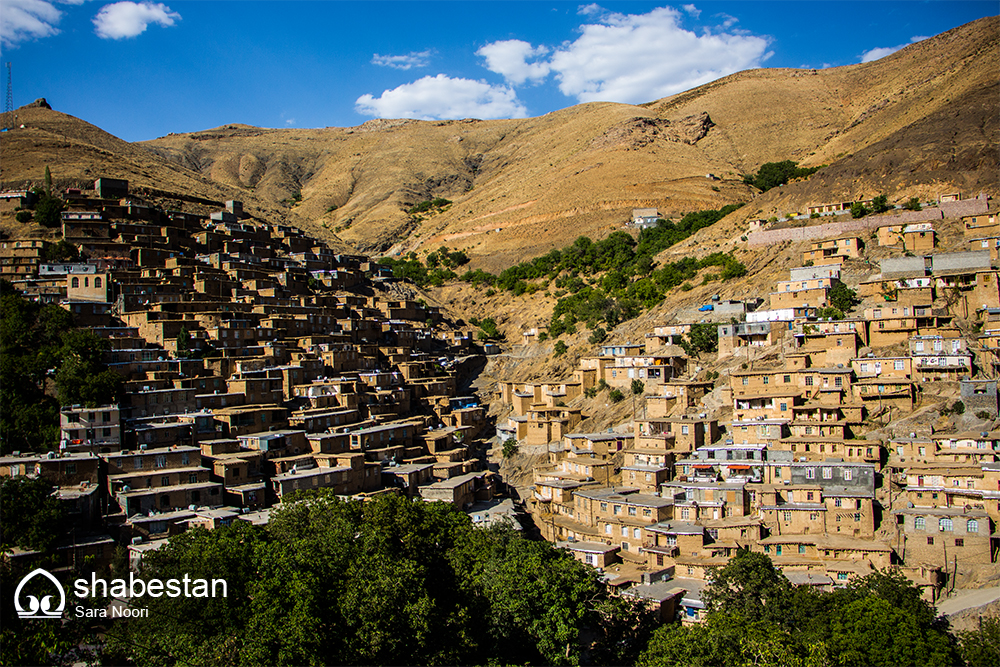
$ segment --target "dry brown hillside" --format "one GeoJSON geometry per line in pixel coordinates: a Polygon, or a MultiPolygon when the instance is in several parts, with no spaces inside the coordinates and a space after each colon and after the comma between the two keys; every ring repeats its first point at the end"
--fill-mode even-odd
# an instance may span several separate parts
{"type": "Polygon", "coordinates": [[[998,77],[1000,18],[990,17],[962,26],[875,62],[825,70],[766,69],[741,72],[681,94],[639,106],[608,103],[583,104],[526,120],[444,121],[373,120],[353,128],[269,129],[232,125],[130,145],[73,118],[42,109],[23,110],[26,128],[4,135],[0,177],[5,185],[40,179],[46,163],[58,179],[92,179],[99,172],[210,200],[240,198],[260,217],[291,222],[324,239],[341,239],[371,253],[428,252],[444,245],[466,249],[476,266],[494,270],[569,242],[582,233],[598,239],[624,223],[633,207],[657,207],[665,217],[742,200],[752,202],[734,216],[745,217],[802,211],[810,203],[885,192],[893,202],[913,196],[933,197],[943,190],[998,193],[998,77]],[[807,181],[758,195],[740,177],[764,163],[786,159],[827,167],[807,181]],[[405,213],[411,205],[437,196],[454,202],[445,209],[416,218],[405,213]]]}

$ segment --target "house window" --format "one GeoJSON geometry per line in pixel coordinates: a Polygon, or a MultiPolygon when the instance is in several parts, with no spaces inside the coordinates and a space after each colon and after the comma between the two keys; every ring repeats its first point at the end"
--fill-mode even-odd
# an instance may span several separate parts
{"type": "Polygon", "coordinates": [[[633,538],[636,539],[640,539],[641,533],[641,529],[637,527],[633,528],[633,538]]]}
{"type": "Polygon", "coordinates": [[[71,281],[71,287],[74,288],[79,288],[79,278],[77,277],[73,277],[71,281]]]}
{"type": "Polygon", "coordinates": [[[853,471],[849,469],[845,469],[843,472],[843,477],[844,481],[852,481],[853,471]]]}
{"type": "Polygon", "coordinates": [[[960,547],[964,546],[964,539],[962,538],[956,538],[955,541],[955,545],[956,547],[960,547]]]}
{"type": "Polygon", "coordinates": [[[612,534],[612,527],[610,524],[606,524],[605,527],[605,533],[608,535],[612,534]]]}
{"type": "Polygon", "coordinates": [[[95,277],[94,286],[96,288],[101,288],[102,286],[102,279],[99,277],[95,277]]]}
{"type": "Polygon", "coordinates": [[[689,433],[689,426],[685,424],[686,425],[682,425],[681,430],[681,434],[684,435],[688,435],[689,433]]]}
{"type": "Polygon", "coordinates": [[[162,476],[161,479],[161,486],[169,486],[170,484],[169,476],[162,476]]]}
{"type": "Polygon", "coordinates": [[[742,380],[742,384],[745,386],[749,384],[749,378],[747,377],[743,377],[742,380]]]}
{"type": "Polygon", "coordinates": [[[628,506],[628,515],[631,516],[636,516],[637,514],[637,509],[634,507],[630,506],[629,508],[628,506]]]}
{"type": "Polygon", "coordinates": [[[768,385],[769,383],[769,376],[764,376],[762,379],[764,385],[768,385]]]}
{"type": "Polygon", "coordinates": [[[894,369],[897,370],[904,370],[905,366],[905,362],[902,360],[898,360],[894,361],[894,369]]]}
{"type": "Polygon", "coordinates": [[[813,377],[811,376],[806,376],[805,379],[805,385],[808,386],[813,386],[813,377]]]}
{"type": "Polygon", "coordinates": [[[783,378],[784,383],[790,383],[791,381],[791,375],[787,375],[786,373],[783,378]]]}
{"type": "Polygon", "coordinates": [[[805,545],[798,545],[798,553],[800,554],[804,554],[806,553],[806,549],[805,545]]]}
{"type": "Polygon", "coordinates": [[[845,572],[838,572],[837,574],[837,578],[839,581],[843,581],[848,579],[848,574],[845,572]]]}
{"type": "Polygon", "coordinates": [[[140,455],[133,458],[133,465],[134,469],[139,470],[143,468],[143,459],[140,455]]]}
{"type": "Polygon", "coordinates": [[[784,511],[782,512],[783,516],[783,520],[786,522],[790,522],[792,519],[792,512],[790,511],[784,511]]]}
{"type": "Polygon", "coordinates": [[[601,503],[600,504],[600,510],[606,512],[608,507],[607,503],[603,502],[601,503]]]}
{"type": "Polygon", "coordinates": [[[807,468],[806,471],[806,478],[809,479],[815,479],[815,469],[813,468],[807,468]]]}
{"type": "Polygon", "coordinates": [[[842,500],[841,498],[837,498],[834,500],[834,504],[836,508],[842,507],[842,500]]]}
{"type": "Polygon", "coordinates": [[[161,468],[166,467],[166,455],[156,455],[156,467],[161,468]]]}
{"type": "Polygon", "coordinates": [[[812,501],[814,498],[814,492],[810,491],[805,495],[807,495],[807,499],[808,501],[812,501]]]}
{"type": "Polygon", "coordinates": [[[967,533],[978,533],[979,529],[978,525],[978,521],[975,519],[970,519],[967,523],[967,533]]]}
{"type": "Polygon", "coordinates": [[[621,506],[619,505],[614,505],[613,508],[613,515],[617,515],[620,514],[621,510],[621,506]]]}
{"type": "Polygon", "coordinates": [[[839,377],[835,377],[834,381],[835,387],[842,387],[843,383],[843,378],[838,376],[839,377]]]}
{"type": "Polygon", "coordinates": [[[944,517],[939,520],[939,530],[943,532],[949,532],[953,530],[953,523],[952,519],[948,517],[944,517]]]}
{"type": "Polygon", "coordinates": [[[932,537],[927,537],[927,544],[929,545],[933,545],[934,543],[934,538],[932,537]]]}
{"type": "Polygon", "coordinates": [[[823,469],[822,467],[822,473],[823,479],[831,479],[832,477],[832,468],[828,467],[824,467],[823,469]]]}

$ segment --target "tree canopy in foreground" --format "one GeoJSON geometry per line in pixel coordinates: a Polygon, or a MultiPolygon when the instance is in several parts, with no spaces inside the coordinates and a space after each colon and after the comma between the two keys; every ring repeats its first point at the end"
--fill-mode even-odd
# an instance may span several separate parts
{"type": "Polygon", "coordinates": [[[466,515],[446,505],[389,496],[366,502],[342,500],[322,491],[276,509],[267,528],[236,521],[232,526],[211,531],[197,529],[172,538],[167,546],[144,557],[143,577],[226,578],[229,597],[210,599],[162,598],[149,600],[149,618],[117,623],[109,637],[107,657],[143,665],[488,664],[579,664],[586,652],[604,662],[621,664],[634,662],[649,636],[616,631],[620,626],[651,628],[639,603],[609,598],[595,571],[547,543],[528,540],[509,527],[475,528],[466,515]]]}

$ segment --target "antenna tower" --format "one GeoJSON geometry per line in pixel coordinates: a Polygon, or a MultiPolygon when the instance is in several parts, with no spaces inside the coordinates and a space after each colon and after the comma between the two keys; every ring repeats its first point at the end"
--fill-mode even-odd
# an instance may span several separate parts
{"type": "Polygon", "coordinates": [[[12,64],[9,60],[6,64],[7,74],[7,79],[6,94],[4,110],[4,127],[10,129],[13,125],[13,106],[12,83],[12,64]]]}

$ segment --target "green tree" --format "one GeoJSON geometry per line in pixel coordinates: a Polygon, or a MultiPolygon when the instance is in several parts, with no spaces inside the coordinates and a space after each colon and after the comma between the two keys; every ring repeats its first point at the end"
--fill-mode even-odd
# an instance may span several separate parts
{"type": "Polygon", "coordinates": [[[479,321],[477,325],[479,327],[478,338],[482,340],[493,340],[501,338],[501,334],[497,326],[496,321],[492,318],[486,318],[479,321]]]}
{"type": "Polygon", "coordinates": [[[958,633],[959,648],[962,659],[968,667],[993,667],[1000,664],[1000,617],[980,617],[978,629],[958,633]]]}
{"type": "Polygon", "coordinates": [[[607,337],[607,333],[604,329],[600,327],[595,327],[591,332],[588,338],[588,342],[593,345],[598,345],[605,341],[607,337]]]}
{"type": "Polygon", "coordinates": [[[637,379],[633,379],[631,383],[630,389],[632,394],[636,396],[643,394],[645,390],[645,384],[641,380],[637,379]]]}
{"type": "Polygon", "coordinates": [[[625,396],[623,392],[616,388],[609,392],[609,397],[613,403],[618,403],[624,400],[625,396]]]}
{"type": "Polygon", "coordinates": [[[857,666],[889,667],[914,664],[947,666],[955,664],[957,656],[952,638],[945,632],[925,625],[902,609],[879,597],[870,596],[852,602],[839,610],[838,614],[832,618],[830,649],[837,657],[837,663],[846,667],[857,666]]]}
{"type": "Polygon", "coordinates": [[[907,210],[918,211],[922,210],[921,203],[917,197],[911,197],[902,207],[907,210]]]}
{"type": "Polygon", "coordinates": [[[44,170],[44,184],[45,188],[44,191],[47,196],[51,196],[52,192],[52,178],[50,170],[47,164],[44,170]]]}
{"type": "Polygon", "coordinates": [[[735,614],[748,618],[760,618],[774,622],[782,617],[781,607],[791,593],[791,584],[773,564],[768,556],[743,549],[723,567],[713,571],[709,578],[710,584],[704,591],[703,598],[709,610],[735,614]]]}
{"type": "Polygon", "coordinates": [[[822,167],[808,168],[799,168],[796,162],[789,160],[778,162],[771,162],[763,164],[755,175],[744,175],[744,183],[755,186],[763,191],[788,183],[791,179],[808,177],[822,167]]]}
{"type": "Polygon", "coordinates": [[[108,341],[97,336],[93,332],[83,329],[72,329],[63,334],[62,345],[59,354],[61,360],[55,379],[60,401],[64,405],[83,404],[91,407],[119,401],[124,383],[122,376],[106,367],[102,360],[102,354],[109,349],[108,341]]]}
{"type": "Polygon", "coordinates": [[[186,326],[182,326],[176,338],[177,356],[180,358],[186,358],[190,356],[191,344],[191,335],[186,326]]]}
{"type": "Polygon", "coordinates": [[[868,215],[870,211],[862,202],[858,201],[851,204],[850,210],[852,217],[856,219],[864,217],[868,215]]]}
{"type": "Polygon", "coordinates": [[[15,215],[15,220],[20,223],[27,223],[33,221],[33,215],[31,211],[25,210],[18,210],[15,215]]]}
{"type": "Polygon", "coordinates": [[[828,301],[830,306],[844,313],[849,312],[859,302],[856,291],[848,287],[844,283],[838,282],[828,291],[828,301]]]}
{"type": "Polygon", "coordinates": [[[205,600],[166,597],[150,600],[150,616],[111,627],[106,660],[144,665],[462,664],[579,664],[586,646],[610,634],[603,629],[621,627],[631,618],[626,610],[611,602],[595,571],[547,543],[527,540],[507,525],[476,529],[465,514],[443,503],[425,503],[398,496],[382,496],[369,502],[343,501],[328,491],[301,493],[273,511],[267,528],[236,524],[211,531],[194,530],[172,539],[169,545],[143,564],[142,576],[164,578],[188,572],[190,577],[226,578],[229,589],[228,597],[205,600]]]}
{"type": "Polygon", "coordinates": [[[79,252],[76,246],[63,239],[46,247],[43,251],[43,256],[46,261],[51,262],[74,262],[79,260],[79,252]]]}
{"type": "Polygon", "coordinates": [[[554,348],[554,352],[555,356],[561,356],[568,351],[568,346],[562,341],[560,340],[555,342],[554,348]]]}
{"type": "Polygon", "coordinates": [[[0,484],[0,505],[3,509],[3,521],[0,525],[0,544],[4,549],[15,546],[32,549],[43,552],[48,551],[62,534],[64,525],[64,513],[58,501],[53,495],[54,487],[42,478],[13,477],[4,479],[0,484]]]}
{"type": "Polygon", "coordinates": [[[843,319],[844,313],[837,308],[830,306],[817,310],[817,317],[821,319],[828,319],[826,318],[837,320],[843,319]]]}
{"type": "Polygon", "coordinates": [[[64,202],[59,198],[43,193],[39,198],[35,205],[34,220],[45,227],[52,228],[60,227],[62,221],[61,214],[65,209],[64,202]]]}
{"type": "Polygon", "coordinates": [[[788,631],[770,621],[728,613],[711,614],[703,624],[692,626],[665,625],[656,630],[647,649],[640,657],[638,663],[639,667],[651,667],[665,665],[754,665],[772,667],[824,667],[829,664],[824,647],[820,645],[806,647],[788,631]]]}
{"type": "Polygon", "coordinates": [[[872,212],[877,214],[879,213],[883,213],[890,210],[893,207],[889,205],[887,196],[885,194],[881,194],[874,197],[872,201],[872,212]]]}
{"type": "Polygon", "coordinates": [[[708,353],[712,353],[718,351],[718,330],[717,325],[709,323],[696,323],[691,325],[689,333],[682,337],[679,343],[688,355],[694,358],[703,352],[708,353]]]}
{"type": "Polygon", "coordinates": [[[502,448],[502,455],[504,459],[509,459],[517,454],[519,450],[518,441],[514,438],[509,438],[504,441],[502,448]]]}

